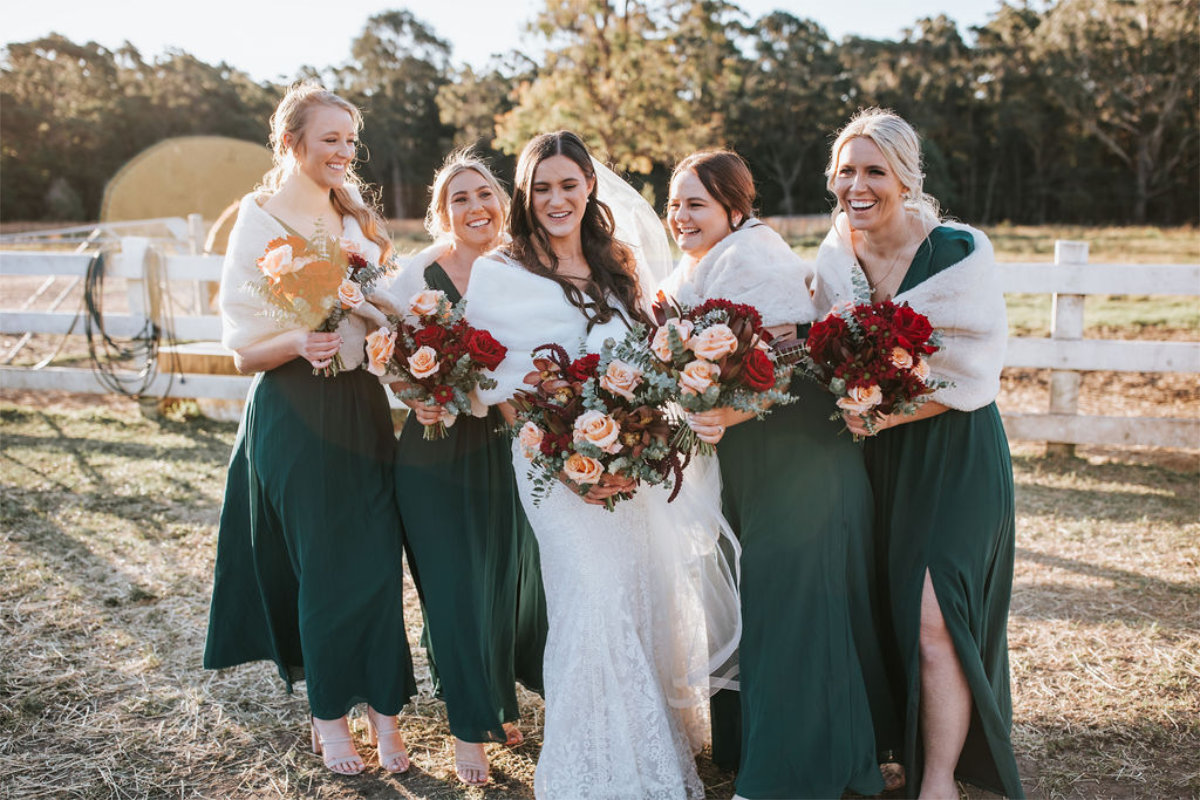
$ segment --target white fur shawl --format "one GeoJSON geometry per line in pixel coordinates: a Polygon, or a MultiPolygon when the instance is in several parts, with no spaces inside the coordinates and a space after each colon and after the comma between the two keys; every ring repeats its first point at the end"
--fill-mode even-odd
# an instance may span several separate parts
{"type": "MultiPolygon", "coordinates": [[[[224,259],[219,292],[219,305],[222,317],[222,344],[228,349],[237,350],[275,336],[287,330],[300,329],[298,325],[282,325],[265,314],[264,300],[245,289],[246,284],[260,280],[262,275],[256,264],[271,240],[288,234],[282,224],[259,206],[257,193],[249,193],[242,199],[224,259]]],[[[367,330],[386,323],[385,317],[368,301],[350,314],[336,329],[343,339],[340,354],[346,369],[358,368],[364,362],[364,341],[367,330]]],[[[343,237],[358,242],[366,259],[373,262],[379,259],[380,251],[377,245],[365,237],[354,217],[346,216],[343,220],[343,237]]]]}
{"type": "MultiPolygon", "coordinates": [[[[992,245],[981,231],[959,223],[944,221],[941,225],[970,233],[974,241],[974,250],[966,258],[893,298],[896,303],[906,302],[915,310],[927,316],[942,335],[942,348],[929,359],[933,376],[953,382],[953,386],[935,392],[931,399],[957,410],[971,411],[982,407],[996,399],[1008,333],[1005,301],[999,285],[992,245]]],[[[852,271],[861,269],[850,246],[848,222],[841,213],[818,251],[817,262],[816,301],[824,314],[837,303],[854,299],[851,278],[852,271]]]]}
{"type": "Polygon", "coordinates": [[[812,274],[811,265],[800,259],[778,233],[759,220],[750,219],[742,227],[726,236],[697,262],[685,255],[676,268],[659,287],[684,305],[695,306],[709,299],[721,298],[756,306],[766,326],[814,321],[817,313],[811,299],[808,284],[812,274]]]}
{"type": "Polygon", "coordinates": [[[425,270],[449,252],[452,246],[448,240],[439,240],[403,261],[395,277],[390,282],[375,291],[399,309],[406,309],[412,296],[427,288],[424,279],[425,270]]]}
{"type": "Polygon", "coordinates": [[[533,274],[516,262],[498,255],[479,258],[474,262],[466,295],[466,318],[472,326],[486,330],[508,349],[506,357],[496,370],[487,374],[497,381],[497,388],[478,391],[479,399],[488,406],[507,400],[520,388],[525,388],[524,377],[533,370],[531,351],[542,344],[555,343],[563,346],[572,357],[584,351],[599,352],[605,339],[623,336],[628,326],[618,313],[606,323],[596,324],[589,333],[585,315],[567,300],[560,285],[549,279],[533,274]]]}

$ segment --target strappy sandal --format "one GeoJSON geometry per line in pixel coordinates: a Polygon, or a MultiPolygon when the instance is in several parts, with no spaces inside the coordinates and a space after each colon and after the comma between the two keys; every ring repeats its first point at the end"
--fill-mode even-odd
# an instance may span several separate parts
{"type": "Polygon", "coordinates": [[[333,738],[324,736],[318,729],[316,717],[311,716],[311,740],[313,753],[322,756],[325,766],[335,774],[350,776],[361,774],[367,766],[355,748],[347,726],[346,736],[333,738]]]}
{"type": "Polygon", "coordinates": [[[489,781],[489,763],[482,743],[472,743],[466,742],[455,737],[455,771],[458,778],[463,784],[470,786],[483,786],[489,781]],[[472,755],[467,755],[464,750],[471,750],[472,755]]]}
{"type": "Polygon", "coordinates": [[[367,712],[367,723],[369,742],[376,747],[381,768],[390,773],[397,774],[406,772],[412,765],[402,736],[399,730],[397,716],[390,717],[380,714],[368,705],[367,712]],[[388,748],[383,746],[386,741],[388,748]]]}
{"type": "Polygon", "coordinates": [[[522,733],[515,723],[511,722],[506,722],[502,724],[506,735],[505,746],[512,747],[516,747],[522,745],[525,739],[522,733]]]}

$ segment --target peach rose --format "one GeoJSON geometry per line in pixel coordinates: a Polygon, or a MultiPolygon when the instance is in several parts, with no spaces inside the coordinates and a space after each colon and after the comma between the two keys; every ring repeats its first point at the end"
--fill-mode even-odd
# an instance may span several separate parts
{"type": "Polygon", "coordinates": [[[703,394],[716,380],[720,373],[719,367],[715,364],[702,360],[695,360],[686,365],[678,382],[683,392],[689,394],[703,394]]]}
{"type": "Polygon", "coordinates": [[[614,419],[597,410],[589,410],[580,415],[575,421],[573,439],[577,442],[587,442],[609,453],[616,453],[621,449],[618,439],[620,432],[620,426],[614,419]]]}
{"type": "Polygon", "coordinates": [[[343,308],[350,309],[357,308],[363,303],[365,299],[358,283],[348,279],[344,279],[339,286],[338,291],[338,298],[343,308]]]}
{"type": "Polygon", "coordinates": [[[387,365],[392,359],[397,333],[381,326],[375,331],[367,335],[365,341],[368,360],[367,371],[374,375],[382,376],[386,373],[387,365]]]}
{"type": "Polygon", "coordinates": [[[682,343],[686,346],[694,328],[694,324],[689,320],[671,319],[657,329],[651,347],[656,356],[663,361],[670,361],[672,356],[669,345],[669,329],[674,328],[677,332],[682,343]]]}
{"type": "Polygon", "coordinates": [[[598,460],[573,452],[564,463],[564,474],[571,481],[581,484],[597,484],[604,474],[604,467],[598,460]]]}
{"type": "Polygon", "coordinates": [[[356,240],[343,237],[339,239],[339,247],[343,253],[348,255],[353,254],[362,255],[362,245],[356,240]]]}
{"type": "Polygon", "coordinates": [[[900,347],[894,347],[891,352],[890,357],[892,365],[900,369],[908,369],[912,367],[914,362],[911,354],[906,350],[900,347]]]}
{"type": "Polygon", "coordinates": [[[642,381],[642,374],[639,369],[618,359],[614,359],[608,366],[605,373],[600,379],[600,386],[612,393],[623,397],[628,400],[632,400],[634,396],[633,391],[642,381]]]}
{"type": "Polygon", "coordinates": [[[407,359],[410,371],[414,378],[421,379],[437,373],[439,367],[436,351],[430,346],[422,346],[407,359]]]}
{"type": "Polygon", "coordinates": [[[925,381],[929,378],[930,372],[928,361],[924,359],[918,358],[912,368],[913,372],[920,380],[925,381]]]}
{"type": "Polygon", "coordinates": [[[257,264],[261,271],[274,283],[278,283],[282,275],[296,271],[309,261],[306,259],[295,259],[291,245],[283,244],[270,250],[263,256],[258,259],[257,264]]]}
{"type": "Polygon", "coordinates": [[[694,335],[689,342],[690,349],[700,358],[714,362],[736,350],[739,342],[728,326],[721,324],[715,324],[694,335]]]}
{"type": "Polygon", "coordinates": [[[520,430],[518,434],[518,440],[522,446],[526,458],[532,459],[539,450],[544,437],[544,432],[536,424],[531,421],[527,421],[520,430]]]}
{"type": "Polygon", "coordinates": [[[438,310],[439,301],[445,298],[445,293],[440,291],[427,289],[416,294],[409,300],[409,307],[412,314],[419,316],[431,315],[438,310]]]}
{"type": "Polygon", "coordinates": [[[877,385],[872,385],[868,387],[851,387],[847,393],[847,397],[839,398],[836,402],[837,406],[845,411],[865,415],[882,402],[883,397],[881,388],[877,385]]]}

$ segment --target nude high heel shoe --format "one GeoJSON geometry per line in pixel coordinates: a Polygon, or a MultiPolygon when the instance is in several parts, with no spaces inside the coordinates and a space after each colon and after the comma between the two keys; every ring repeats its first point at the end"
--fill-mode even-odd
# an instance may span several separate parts
{"type": "Polygon", "coordinates": [[[318,729],[316,717],[310,717],[312,750],[314,754],[322,756],[325,766],[336,774],[352,776],[362,773],[365,769],[365,764],[354,747],[352,737],[348,735],[341,737],[329,737],[322,735],[318,729]]]}
{"type": "Polygon", "coordinates": [[[398,728],[397,717],[390,717],[380,714],[368,705],[367,714],[367,722],[369,742],[377,747],[380,765],[385,771],[395,774],[405,773],[410,767],[411,762],[402,736],[398,728]]]}

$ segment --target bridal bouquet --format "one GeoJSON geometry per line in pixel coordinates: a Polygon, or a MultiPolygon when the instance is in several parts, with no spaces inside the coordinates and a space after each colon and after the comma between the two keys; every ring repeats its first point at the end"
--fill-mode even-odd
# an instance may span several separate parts
{"type": "MultiPolygon", "coordinates": [[[[795,401],[787,391],[793,367],[776,359],[768,344],[772,336],[763,328],[760,315],[754,307],[718,298],[708,300],[693,308],[682,308],[660,292],[652,310],[657,327],[650,330],[646,342],[654,358],[656,371],[669,376],[674,389],[672,399],[687,411],[705,411],[720,407],[729,407],[763,416],[773,404],[784,405],[795,401]]],[[[678,428],[675,442],[681,449],[709,454],[714,452],[713,446],[700,441],[686,424],[678,428]]]]}
{"type": "Polygon", "coordinates": [[[474,328],[463,319],[465,300],[452,305],[444,292],[426,289],[413,296],[408,304],[408,318],[394,320],[395,329],[381,327],[366,337],[367,371],[379,376],[391,375],[406,385],[397,391],[397,397],[443,406],[446,413],[436,424],[424,426],[424,440],[442,439],[447,435],[447,424],[452,425],[458,414],[469,414],[471,410],[470,392],[477,386],[486,389],[495,388],[495,381],[483,374],[483,370],[495,370],[508,351],[485,330],[474,328]]]}
{"type": "MultiPolygon", "coordinates": [[[[518,391],[511,402],[518,414],[513,427],[529,463],[535,503],[545,498],[561,475],[573,483],[582,497],[595,485],[606,485],[616,475],[633,478],[651,485],[676,481],[670,500],[678,493],[683,466],[677,450],[670,445],[674,427],[664,409],[665,396],[661,382],[649,381],[641,368],[620,356],[630,353],[630,342],[645,331],[639,329],[620,343],[608,340],[600,354],[589,353],[572,360],[564,349],[556,344],[543,345],[534,351],[534,370],[524,378],[530,389],[518,391]]],[[[605,501],[610,512],[616,501],[629,495],[617,495],[605,501]]]]}
{"type": "MultiPolygon", "coordinates": [[[[315,332],[332,332],[372,292],[375,281],[386,272],[385,266],[369,263],[354,240],[325,236],[319,230],[310,242],[294,234],[269,241],[263,256],[256,263],[262,277],[246,287],[269,302],[268,315],[281,324],[297,324],[315,332]]],[[[345,366],[337,353],[327,368],[312,371],[330,376],[338,374],[345,366]]]]}
{"type": "MultiPolygon", "coordinates": [[[[806,372],[836,395],[839,409],[859,415],[868,431],[874,432],[875,414],[912,414],[934,390],[952,385],[947,381],[931,378],[927,356],[939,350],[940,336],[927,318],[907,305],[887,300],[872,304],[845,303],[811,326],[800,360],[806,372]]],[[[836,412],[830,419],[838,419],[841,412],[836,412]]]]}

